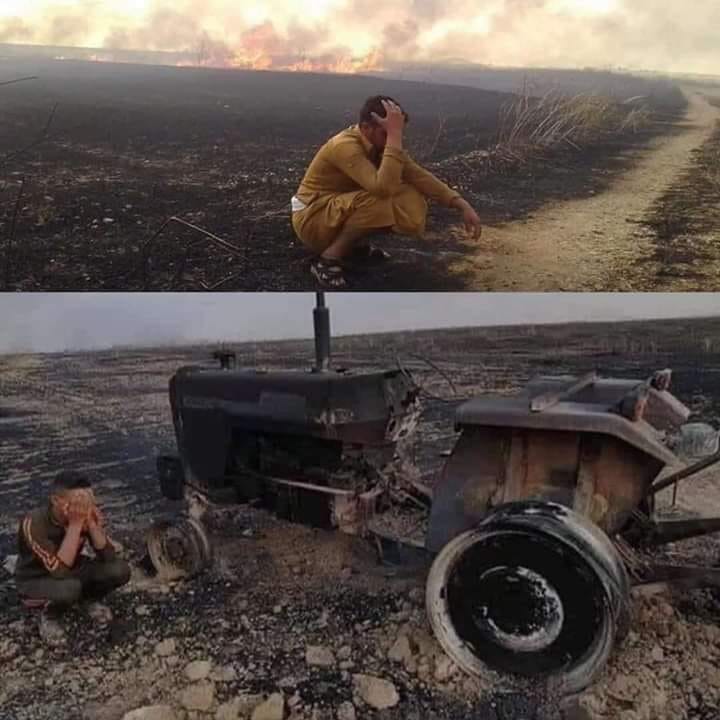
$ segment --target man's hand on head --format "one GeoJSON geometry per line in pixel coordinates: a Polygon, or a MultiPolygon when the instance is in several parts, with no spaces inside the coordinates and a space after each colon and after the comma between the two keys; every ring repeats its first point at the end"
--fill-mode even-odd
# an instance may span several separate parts
{"type": "Polygon", "coordinates": [[[401,136],[403,132],[405,124],[405,116],[403,111],[395,102],[383,100],[382,104],[385,110],[385,117],[382,117],[375,113],[372,113],[373,118],[376,123],[385,129],[389,137],[394,135],[401,136]]]}

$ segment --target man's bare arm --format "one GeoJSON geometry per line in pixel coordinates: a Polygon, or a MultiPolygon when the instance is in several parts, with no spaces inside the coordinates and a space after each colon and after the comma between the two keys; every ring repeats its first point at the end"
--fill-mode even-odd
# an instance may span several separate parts
{"type": "Polygon", "coordinates": [[[67,509],[67,527],[65,535],[56,556],[64,566],[68,568],[73,567],[82,543],[82,536],[91,512],[92,504],[90,496],[85,493],[78,493],[70,503],[67,509]]]}
{"type": "Polygon", "coordinates": [[[75,519],[70,522],[68,526],[64,537],[56,556],[66,569],[73,566],[76,560],[82,542],[83,520],[79,519],[75,519]]]}
{"type": "Polygon", "coordinates": [[[96,552],[103,560],[107,560],[113,557],[115,551],[111,541],[109,539],[102,523],[102,518],[99,512],[95,506],[90,514],[87,524],[88,534],[93,548],[96,552]]]}
{"type": "Polygon", "coordinates": [[[458,196],[451,201],[451,206],[461,211],[463,215],[463,221],[467,232],[475,239],[479,239],[482,232],[482,225],[479,216],[471,205],[462,197],[458,196]]]}

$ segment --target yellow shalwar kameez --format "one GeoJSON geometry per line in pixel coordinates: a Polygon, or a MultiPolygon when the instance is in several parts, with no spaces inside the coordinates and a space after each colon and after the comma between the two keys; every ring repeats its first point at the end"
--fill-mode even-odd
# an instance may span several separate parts
{"type": "Polygon", "coordinates": [[[461,195],[413,161],[406,151],[387,146],[380,154],[355,125],[337,134],[321,147],[308,168],[295,196],[305,208],[292,212],[292,223],[297,236],[312,251],[319,254],[329,247],[342,229],[373,230],[387,228],[404,235],[420,235],[424,232],[427,214],[427,198],[448,206],[461,195]]]}

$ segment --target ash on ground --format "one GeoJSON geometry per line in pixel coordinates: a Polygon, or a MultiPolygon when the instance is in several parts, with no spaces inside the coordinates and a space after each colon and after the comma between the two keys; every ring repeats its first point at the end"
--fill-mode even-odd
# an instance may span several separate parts
{"type": "Polygon", "coordinates": [[[548,698],[542,688],[488,672],[484,678],[468,678],[451,662],[434,639],[424,612],[424,572],[380,564],[374,547],[360,538],[289,524],[253,507],[213,509],[204,518],[216,546],[215,564],[200,577],[166,585],[142,571],[144,548],[136,536],[122,538],[122,553],[135,565],[131,584],[107,600],[115,618],[108,627],[99,626],[82,606],[64,616],[65,644],[55,648],[40,637],[38,616],[20,609],[8,574],[2,587],[4,632],[0,645],[3,678],[0,697],[5,716],[20,720],[64,717],[70,720],[190,720],[250,718],[257,720],[349,720],[353,718],[520,720],[658,720],[684,718],[711,720],[720,714],[720,601],[709,592],[634,598],[634,627],[598,683],[577,698],[548,698]]]}
{"type": "MultiPolygon", "coordinates": [[[[206,361],[207,347],[1,357],[3,437],[0,524],[0,718],[16,720],[174,720],[282,717],[286,720],[415,719],[524,720],[715,720],[719,719],[720,599],[710,590],[633,598],[633,630],[591,689],[563,703],[489,673],[479,681],[469,680],[450,663],[432,637],[424,612],[424,570],[378,565],[376,548],[360,539],[286,523],[250,506],[215,508],[204,518],[216,549],[214,567],[194,580],[165,585],[142,573],[143,531],[168,508],[157,487],[155,456],[175,450],[167,397],[167,379],[178,366],[206,361]],[[67,619],[67,646],[55,649],[39,638],[36,617],[21,610],[4,560],[15,551],[18,517],[37,502],[43,488],[61,467],[92,468],[111,533],[135,568],[132,584],[108,599],[115,621],[104,630],[82,608],[67,619]]],[[[449,401],[427,402],[409,457],[423,470],[419,482],[431,486],[455,440],[452,414],[460,398],[483,392],[513,393],[537,372],[581,374],[599,368],[608,376],[648,377],[660,367],[674,368],[673,389],[702,422],[720,425],[720,319],[707,319],[499,329],[463,329],[335,339],[334,354],[337,365],[360,369],[391,363],[396,355],[424,354],[441,365],[458,387],[451,397],[445,380],[412,366],[426,391],[449,401]]],[[[712,468],[679,488],[675,506],[663,510],[679,515],[715,515],[720,507],[720,475],[712,468]]],[[[301,367],[312,354],[311,341],[238,346],[239,363],[249,367],[301,367]]],[[[720,556],[717,535],[668,546],[665,560],[714,565],[720,556]]],[[[669,489],[661,499],[666,506],[673,498],[669,489]]],[[[390,529],[404,534],[409,522],[390,529]]]]}

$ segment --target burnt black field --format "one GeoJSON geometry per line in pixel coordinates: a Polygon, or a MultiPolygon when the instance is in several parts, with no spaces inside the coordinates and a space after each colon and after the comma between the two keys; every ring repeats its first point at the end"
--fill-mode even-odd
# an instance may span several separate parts
{"type": "MultiPolygon", "coordinates": [[[[352,697],[349,681],[335,668],[305,670],[305,645],[327,643],[329,634],[353,645],[358,670],[393,679],[401,692],[401,703],[382,717],[497,720],[560,720],[558,708],[523,692],[491,689],[446,693],[432,683],[418,683],[377,651],[387,625],[402,613],[411,589],[419,599],[415,612],[420,618],[424,575],[388,574],[362,540],[287,523],[249,506],[214,507],[208,522],[217,555],[215,568],[198,579],[167,588],[139,583],[109,600],[117,620],[109,637],[90,624],[81,609],[66,621],[74,634],[67,649],[48,650],[39,639],[32,619],[18,606],[11,578],[0,568],[0,620],[8,630],[5,641],[19,653],[10,662],[0,696],[18,720],[49,720],[59,713],[74,720],[119,720],[129,708],[177,699],[183,674],[153,655],[154,643],[173,636],[187,659],[209,657],[240,669],[238,677],[217,687],[221,701],[242,693],[270,693],[282,682],[288,698],[296,687],[306,702],[330,711],[352,697]],[[73,688],[35,682],[58,667],[65,668],[73,688]],[[328,614],[325,623],[317,621],[322,609],[328,614]]],[[[125,555],[137,566],[144,555],[143,536],[150,523],[177,510],[160,497],[154,470],[155,455],[175,450],[166,384],[179,365],[209,362],[212,346],[200,346],[56,354],[0,356],[0,559],[14,552],[17,521],[24,510],[42,502],[52,476],[61,468],[81,468],[90,474],[115,540],[123,543],[125,555]]],[[[424,387],[423,415],[410,451],[428,483],[432,483],[442,462],[440,453],[453,445],[452,412],[463,397],[486,392],[514,392],[536,373],[588,372],[645,379],[657,368],[673,367],[674,392],[705,421],[720,424],[720,318],[582,325],[468,328],[335,338],[334,365],[359,370],[402,363],[424,387]],[[426,359],[438,366],[442,374],[425,364],[426,359]]],[[[236,345],[239,365],[272,368],[307,368],[312,361],[312,340],[236,345]]],[[[698,594],[685,596],[672,623],[705,623],[709,630],[717,621],[717,604],[698,594]]],[[[705,538],[703,559],[717,555],[716,541],[705,538]]],[[[714,705],[701,699],[697,707],[712,714],[714,705]]],[[[652,644],[652,631],[645,627],[643,637],[652,644]]],[[[673,661],[669,652],[661,671],[673,661]]]]}
{"type": "MultiPolygon", "coordinates": [[[[548,200],[585,196],[603,187],[628,165],[628,151],[641,147],[659,133],[672,131],[669,123],[684,109],[684,96],[671,83],[595,72],[554,73],[551,86],[576,93],[585,78],[585,92],[611,92],[617,99],[646,94],[659,122],[636,134],[604,138],[581,152],[564,152],[509,172],[495,173],[468,158],[469,153],[489,147],[497,137],[499,110],[523,87],[528,71],[506,71],[499,86],[494,74],[455,72],[454,84],[381,77],[207,69],[0,57],[0,81],[34,75],[39,79],[0,87],[0,288],[9,290],[158,289],[284,290],[313,289],[314,281],[308,271],[310,258],[294,237],[289,221],[289,201],[315,151],[331,135],[354,122],[359,107],[368,95],[385,92],[401,100],[411,116],[407,144],[414,156],[464,193],[488,223],[521,218],[548,200]],[[149,246],[148,242],[171,215],[200,226],[239,248],[231,253],[186,227],[171,223],[149,246]]],[[[468,248],[443,230],[458,217],[434,207],[428,224],[432,242],[390,238],[385,243],[395,258],[389,266],[369,274],[350,274],[351,289],[462,289],[466,279],[449,271],[450,261],[468,248]]],[[[542,93],[551,81],[546,77],[540,85],[525,84],[528,91],[542,93]]]]}
{"type": "MultiPolygon", "coordinates": [[[[211,363],[212,346],[61,354],[0,356],[0,456],[4,471],[0,492],[4,501],[0,518],[0,555],[12,551],[16,517],[39,497],[59,468],[84,467],[96,478],[104,498],[118,511],[127,532],[133,534],[138,524],[164,509],[153,470],[156,455],[174,451],[174,439],[166,383],[176,369],[185,364],[211,363]]],[[[535,374],[598,372],[606,375],[644,379],[658,369],[673,368],[673,390],[703,421],[720,426],[720,318],[605,324],[532,326],[425,331],[337,338],[333,342],[333,364],[357,370],[395,366],[398,359],[413,372],[425,390],[423,418],[414,438],[411,453],[430,485],[441,464],[440,453],[452,446],[454,439],[452,420],[454,409],[462,399],[479,393],[516,391],[535,374]],[[446,378],[426,364],[423,358],[437,365],[453,382],[455,392],[446,378]]],[[[237,345],[238,366],[277,368],[308,368],[314,355],[311,340],[237,345]]]]}

